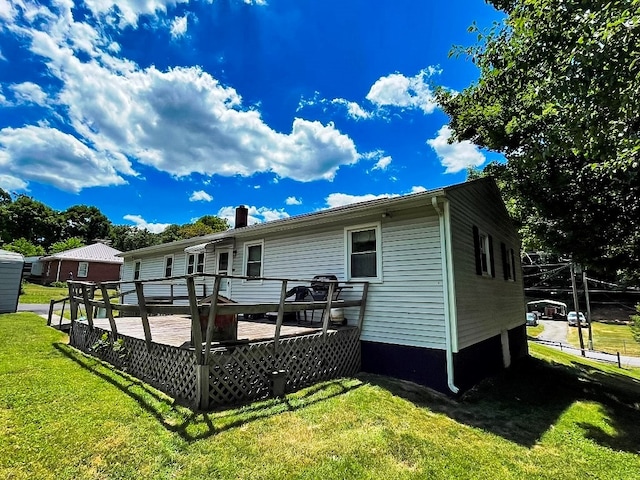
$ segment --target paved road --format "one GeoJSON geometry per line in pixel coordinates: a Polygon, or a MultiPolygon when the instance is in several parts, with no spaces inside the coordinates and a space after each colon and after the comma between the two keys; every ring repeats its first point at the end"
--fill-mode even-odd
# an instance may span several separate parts
{"type": "Polygon", "coordinates": [[[35,313],[39,315],[48,315],[49,309],[49,304],[22,304],[22,303],[18,305],[17,311],[27,311],[35,313]]]}
{"type": "Polygon", "coordinates": [[[539,320],[539,324],[543,326],[544,330],[538,337],[538,339],[550,342],[567,343],[567,330],[568,326],[565,321],[547,320],[539,320]]]}

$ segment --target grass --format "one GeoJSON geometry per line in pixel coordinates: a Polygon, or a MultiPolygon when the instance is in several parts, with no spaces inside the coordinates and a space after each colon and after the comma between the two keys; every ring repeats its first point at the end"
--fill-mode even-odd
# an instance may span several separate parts
{"type": "Polygon", "coordinates": [[[20,295],[19,302],[25,304],[49,304],[51,299],[55,300],[59,300],[68,296],[68,289],[65,287],[57,287],[45,286],[26,282],[23,284],[24,288],[24,293],[20,295]]]}
{"type": "MultiPolygon", "coordinates": [[[[593,345],[595,350],[601,351],[614,354],[619,351],[622,355],[636,356],[640,356],[640,343],[634,339],[630,326],[626,324],[615,323],[613,324],[596,322],[592,322],[593,345]]],[[[567,339],[570,344],[579,348],[578,328],[569,328],[567,339]]],[[[582,330],[585,345],[587,345],[588,337],[588,329],[584,328],[582,330]]]]}
{"type": "Polygon", "coordinates": [[[514,369],[482,383],[457,401],[412,384],[370,375],[325,382],[284,397],[208,413],[192,412],[146,385],[68,347],[64,334],[44,326],[41,317],[27,313],[0,315],[0,479],[197,479],[201,478],[266,479],[292,478],[309,479],[355,478],[432,479],[466,478],[517,479],[636,479],[640,470],[640,373],[587,362],[537,345],[530,347],[535,357],[514,369]]]}
{"type": "Polygon", "coordinates": [[[536,326],[527,326],[526,328],[527,332],[527,336],[535,338],[539,335],[544,331],[544,329],[543,325],[539,324],[536,326]]]}

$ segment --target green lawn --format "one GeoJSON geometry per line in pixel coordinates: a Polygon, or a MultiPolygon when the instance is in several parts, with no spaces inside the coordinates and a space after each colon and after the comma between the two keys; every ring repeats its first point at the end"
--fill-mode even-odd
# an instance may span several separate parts
{"type": "Polygon", "coordinates": [[[535,338],[539,335],[544,331],[544,327],[540,324],[536,325],[538,326],[527,326],[526,328],[527,334],[529,337],[533,337],[535,338]]]}
{"type": "Polygon", "coordinates": [[[202,414],[172,404],[171,400],[146,385],[68,347],[63,333],[44,326],[41,317],[25,313],[0,315],[0,479],[276,479],[280,478],[329,479],[357,478],[378,479],[584,479],[637,479],[640,472],[640,405],[640,373],[594,364],[537,345],[531,346],[535,358],[510,371],[483,383],[457,402],[414,385],[369,375],[326,382],[280,399],[267,400],[240,407],[202,414]]]}
{"type": "Polygon", "coordinates": [[[58,300],[68,296],[68,289],[65,287],[52,287],[29,283],[24,282],[24,293],[20,295],[19,302],[23,304],[49,304],[51,299],[58,300]]]}
{"type": "MultiPolygon", "coordinates": [[[[610,324],[597,322],[593,322],[592,327],[594,350],[596,350],[614,354],[619,351],[622,355],[640,356],[640,344],[634,338],[630,326],[626,324],[610,324]]],[[[567,339],[570,344],[579,348],[578,328],[569,328],[567,339]]],[[[587,346],[588,336],[588,329],[584,328],[582,329],[585,346],[587,346]]]]}

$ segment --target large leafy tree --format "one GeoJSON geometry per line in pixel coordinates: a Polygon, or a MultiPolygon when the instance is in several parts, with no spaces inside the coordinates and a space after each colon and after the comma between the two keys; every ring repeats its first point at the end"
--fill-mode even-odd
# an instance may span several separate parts
{"type": "Polygon", "coordinates": [[[83,247],[85,244],[82,238],[76,237],[72,237],[62,241],[54,242],[51,246],[49,250],[49,254],[54,254],[59,253],[78,248],[83,247]]]}
{"type": "Polygon", "coordinates": [[[95,206],[77,205],[69,208],[61,213],[63,224],[63,234],[64,238],[72,238],[77,237],[81,239],[84,244],[90,244],[99,239],[103,239],[108,236],[111,223],[109,219],[95,206]]]}
{"type": "Polygon", "coordinates": [[[158,235],[148,231],[147,229],[140,229],[133,226],[120,225],[116,226],[112,226],[109,233],[109,238],[112,247],[121,251],[129,251],[154,245],[161,243],[158,235]]]}
{"type": "Polygon", "coordinates": [[[2,249],[19,253],[26,257],[35,256],[42,256],[46,253],[44,248],[39,245],[35,245],[31,242],[23,238],[18,238],[9,243],[2,245],[2,249]]]}
{"type": "Polygon", "coordinates": [[[492,167],[520,211],[516,217],[544,248],[568,255],[589,266],[611,271],[640,268],[640,233],[636,225],[640,214],[640,179],[637,174],[640,155],[640,0],[487,0],[507,15],[505,20],[484,33],[471,26],[478,34],[478,45],[454,49],[455,54],[467,54],[480,69],[480,79],[460,93],[440,90],[437,97],[450,119],[456,139],[470,140],[479,145],[503,153],[507,159],[507,165],[492,167]]]}
{"type": "Polygon", "coordinates": [[[24,238],[35,245],[43,246],[46,250],[52,244],[60,238],[62,226],[58,213],[43,203],[36,200],[26,195],[19,195],[14,201],[2,206],[4,220],[2,227],[3,228],[2,237],[5,241],[11,242],[15,239],[24,238]]]}

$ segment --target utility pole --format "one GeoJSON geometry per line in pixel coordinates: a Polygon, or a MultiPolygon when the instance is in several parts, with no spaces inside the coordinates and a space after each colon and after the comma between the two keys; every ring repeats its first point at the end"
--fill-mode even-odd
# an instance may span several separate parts
{"type": "Polygon", "coordinates": [[[573,296],[574,304],[574,308],[577,315],[577,326],[578,330],[581,353],[583,357],[586,357],[583,335],[582,334],[582,328],[579,314],[580,312],[578,298],[576,282],[576,278],[575,277],[577,268],[576,264],[572,262],[571,265],[571,277],[573,296]]]}
{"type": "Polygon", "coordinates": [[[583,270],[583,281],[585,297],[587,309],[588,338],[588,346],[589,350],[593,350],[593,340],[591,318],[591,313],[588,286],[587,274],[586,270],[583,270]]]}

